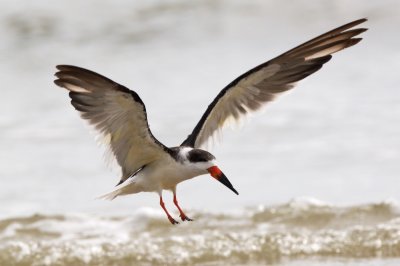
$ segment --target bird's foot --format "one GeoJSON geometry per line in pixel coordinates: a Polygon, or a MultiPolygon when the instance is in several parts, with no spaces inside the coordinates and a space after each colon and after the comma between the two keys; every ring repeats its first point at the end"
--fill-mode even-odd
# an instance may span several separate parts
{"type": "Polygon", "coordinates": [[[168,218],[172,225],[180,224],[179,223],[179,222],[175,220],[175,219],[170,216],[168,216],[168,218]]]}
{"type": "Polygon", "coordinates": [[[180,216],[181,220],[184,221],[192,221],[194,220],[188,217],[183,213],[181,213],[180,216]]]}

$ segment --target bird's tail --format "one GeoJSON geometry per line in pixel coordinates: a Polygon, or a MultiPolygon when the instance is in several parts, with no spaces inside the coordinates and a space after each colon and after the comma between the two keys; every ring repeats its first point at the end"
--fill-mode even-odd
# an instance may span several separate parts
{"type": "Polygon", "coordinates": [[[119,190],[114,190],[114,191],[107,193],[97,197],[95,198],[97,199],[110,200],[110,201],[116,198],[119,194],[119,190]]]}
{"type": "Polygon", "coordinates": [[[114,190],[110,192],[100,196],[95,199],[97,199],[112,200],[119,196],[135,193],[134,189],[135,182],[130,179],[128,179],[123,183],[117,186],[114,190]]]}

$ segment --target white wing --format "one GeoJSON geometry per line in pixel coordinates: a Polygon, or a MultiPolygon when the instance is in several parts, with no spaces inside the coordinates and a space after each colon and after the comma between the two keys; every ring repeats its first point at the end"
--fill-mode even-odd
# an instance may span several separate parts
{"type": "Polygon", "coordinates": [[[366,21],[366,19],[361,19],[352,22],[330,31],[311,40],[273,59],[254,68],[240,76],[223,89],[209,106],[192,132],[181,145],[198,148],[206,144],[209,139],[226,125],[228,121],[232,119],[237,120],[243,115],[256,110],[266,103],[273,100],[278,94],[293,88],[297,82],[317,71],[327,62],[332,58],[331,54],[356,44],[362,39],[360,38],[352,38],[367,30],[363,28],[351,29],[355,26],[366,21]]]}
{"type": "Polygon", "coordinates": [[[122,176],[121,181],[123,181],[133,174],[142,167],[164,156],[169,156],[170,150],[154,138],[149,128],[147,118],[145,106],[141,99],[136,93],[117,83],[107,78],[96,73],[79,67],[64,65],[60,65],[56,68],[60,71],[55,74],[58,78],[54,81],[58,86],[63,87],[70,91],[71,104],[80,112],[82,118],[87,120],[107,139],[111,150],[122,170],[122,176]]]}

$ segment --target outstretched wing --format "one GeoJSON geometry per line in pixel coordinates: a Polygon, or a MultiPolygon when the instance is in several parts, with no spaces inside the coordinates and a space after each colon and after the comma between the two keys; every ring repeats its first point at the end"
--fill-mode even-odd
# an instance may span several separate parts
{"type": "Polygon", "coordinates": [[[129,177],[142,167],[168,154],[170,150],[156,139],[152,134],[149,128],[147,118],[145,106],[139,96],[133,91],[109,79],[94,72],[78,67],[66,65],[58,65],[57,70],[55,84],[68,90],[72,105],[80,112],[82,118],[88,120],[101,133],[108,143],[111,151],[122,170],[122,181],[129,177]]]}
{"type": "Polygon", "coordinates": [[[301,80],[317,71],[327,62],[332,58],[331,54],[356,44],[362,39],[354,37],[367,30],[363,28],[352,29],[353,27],[366,21],[366,19],[360,19],[347,24],[321,35],[275,58],[252,69],[240,76],[223,89],[209,106],[192,132],[180,146],[200,147],[208,141],[217,131],[221,130],[228,120],[233,119],[237,120],[243,115],[258,109],[266,103],[273,100],[278,94],[293,88],[297,81],[301,80]]]}

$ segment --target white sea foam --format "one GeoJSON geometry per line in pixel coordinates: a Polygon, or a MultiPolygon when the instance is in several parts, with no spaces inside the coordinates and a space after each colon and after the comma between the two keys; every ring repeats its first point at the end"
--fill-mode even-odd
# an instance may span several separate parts
{"type": "Polygon", "coordinates": [[[299,209],[309,209],[307,208],[318,206],[316,207],[331,206],[327,203],[322,201],[315,198],[303,196],[304,197],[299,197],[292,199],[289,203],[289,204],[292,208],[299,209]]]}
{"type": "MultiPolygon", "coordinates": [[[[290,202],[280,205],[242,211],[242,215],[215,214],[196,212],[196,221],[173,226],[156,210],[145,208],[129,217],[112,216],[108,217],[83,214],[75,214],[63,216],[49,216],[37,215],[28,217],[12,218],[0,221],[0,262],[26,263],[41,265],[64,265],[73,264],[106,265],[112,264],[127,265],[134,263],[161,265],[173,263],[177,265],[212,263],[217,264],[221,261],[231,264],[278,263],[285,259],[324,257],[348,258],[371,257],[391,258],[399,256],[400,227],[399,214],[391,208],[390,204],[378,203],[345,207],[330,207],[330,204],[322,204],[317,200],[318,204],[309,204],[307,208],[292,206],[290,202]]],[[[316,202],[308,199],[301,202],[316,202]]]]}

